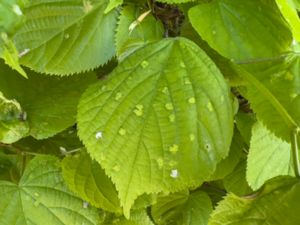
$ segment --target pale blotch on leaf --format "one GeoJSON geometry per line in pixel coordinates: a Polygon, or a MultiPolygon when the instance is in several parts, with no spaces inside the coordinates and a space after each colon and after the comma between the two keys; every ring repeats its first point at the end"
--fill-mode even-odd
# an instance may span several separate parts
{"type": "Polygon", "coordinates": [[[142,116],[143,114],[143,107],[144,109],[143,105],[139,104],[140,105],[136,105],[136,106],[133,112],[134,112],[136,116],[142,116]]]}
{"type": "Polygon", "coordinates": [[[224,102],[224,96],[221,96],[220,100],[222,101],[220,102],[224,102]]]}
{"type": "Polygon", "coordinates": [[[160,157],[156,160],[159,168],[162,169],[164,164],[164,160],[160,157]]]}
{"type": "Polygon", "coordinates": [[[83,11],[86,13],[90,12],[93,8],[92,4],[90,0],[83,0],[83,11]]]}
{"type": "Polygon", "coordinates": [[[164,94],[168,94],[168,88],[166,87],[165,86],[162,90],[162,91],[164,94]]]}
{"type": "Polygon", "coordinates": [[[176,154],[177,153],[179,149],[178,145],[174,144],[173,145],[169,147],[169,151],[174,154],[176,154]]]}
{"type": "Polygon", "coordinates": [[[101,91],[105,91],[107,87],[104,85],[101,87],[101,91]]]}
{"type": "Polygon", "coordinates": [[[174,109],[172,103],[166,103],[165,106],[166,109],[171,111],[172,110],[174,109]]]}
{"type": "Polygon", "coordinates": [[[174,170],[171,170],[170,176],[173,178],[177,178],[179,175],[178,170],[176,169],[172,169],[174,170]]]}
{"type": "Polygon", "coordinates": [[[194,141],[195,139],[195,135],[193,134],[191,134],[189,135],[190,141],[194,141]]]}
{"type": "Polygon", "coordinates": [[[191,104],[195,104],[196,100],[194,97],[192,97],[188,99],[188,102],[191,104]]]}
{"type": "Polygon", "coordinates": [[[117,165],[116,164],[113,168],[113,169],[115,172],[119,172],[120,171],[120,167],[117,165]]]}
{"type": "Polygon", "coordinates": [[[35,197],[39,197],[40,196],[39,193],[35,192],[34,195],[35,197]]]}
{"type": "Polygon", "coordinates": [[[24,15],[23,14],[19,6],[19,5],[14,4],[13,6],[13,10],[16,15],[20,16],[24,15]]]}
{"type": "Polygon", "coordinates": [[[290,96],[293,100],[295,98],[299,95],[296,93],[291,93],[290,96]]]}
{"type": "Polygon", "coordinates": [[[25,49],[18,54],[19,59],[20,58],[24,56],[30,52],[30,50],[31,49],[27,48],[25,49]]]}
{"type": "Polygon", "coordinates": [[[83,202],[83,208],[86,209],[88,208],[89,204],[88,202],[84,201],[83,202]]]}
{"type": "Polygon", "coordinates": [[[296,46],[294,45],[297,45],[298,42],[294,39],[293,38],[292,45],[296,46]]]}
{"type": "Polygon", "coordinates": [[[185,68],[186,68],[185,64],[182,60],[180,63],[180,67],[185,68]]]}
{"type": "Polygon", "coordinates": [[[144,60],[144,61],[141,62],[141,66],[144,68],[148,67],[149,63],[149,62],[144,60]]]}
{"type": "Polygon", "coordinates": [[[103,133],[100,131],[98,131],[95,136],[97,140],[98,139],[101,139],[103,137],[103,133]]]}
{"type": "Polygon", "coordinates": [[[64,36],[65,39],[69,39],[70,37],[70,36],[67,32],[64,36]]]}
{"type": "Polygon", "coordinates": [[[292,81],[294,79],[294,75],[289,72],[287,72],[284,78],[286,79],[284,80],[292,81]]]}
{"type": "Polygon", "coordinates": [[[173,123],[174,121],[175,123],[175,114],[170,114],[169,117],[169,121],[173,123]]]}
{"type": "Polygon", "coordinates": [[[118,133],[122,136],[126,135],[126,130],[122,128],[118,130],[120,131],[118,133]]]}
{"type": "Polygon", "coordinates": [[[187,78],[185,78],[184,83],[184,84],[189,85],[191,84],[190,80],[187,78]]]}
{"type": "Polygon", "coordinates": [[[213,111],[213,107],[211,102],[208,102],[207,104],[207,108],[211,113],[213,111]]]}
{"type": "Polygon", "coordinates": [[[115,97],[116,102],[117,101],[120,100],[123,96],[124,95],[120,92],[118,92],[115,97]]]}
{"type": "Polygon", "coordinates": [[[212,30],[212,34],[215,35],[216,35],[217,32],[214,30],[212,30]]]}
{"type": "Polygon", "coordinates": [[[66,147],[65,149],[63,146],[62,146],[60,146],[59,149],[62,155],[68,154],[67,153],[66,147]]]}

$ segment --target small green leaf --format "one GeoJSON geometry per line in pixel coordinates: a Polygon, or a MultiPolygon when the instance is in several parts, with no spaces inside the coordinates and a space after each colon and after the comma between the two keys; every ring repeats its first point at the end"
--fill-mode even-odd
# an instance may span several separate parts
{"type": "Polygon", "coordinates": [[[300,57],[296,54],[292,54],[270,62],[262,62],[250,65],[247,65],[246,69],[251,72],[250,73],[240,67],[235,67],[242,77],[250,83],[246,87],[246,89],[241,89],[242,94],[250,101],[251,107],[255,112],[257,116],[264,124],[267,128],[285,141],[290,142],[290,134],[296,127],[300,127],[300,72],[299,74],[300,57]]]}
{"type": "Polygon", "coordinates": [[[130,217],[130,219],[127,219],[123,216],[118,216],[111,214],[105,215],[104,221],[100,224],[107,225],[149,225],[154,225],[152,221],[150,219],[145,210],[146,209],[141,209],[143,210],[139,210],[133,211],[130,217]]]}
{"type": "Polygon", "coordinates": [[[251,141],[249,152],[247,160],[247,180],[252,189],[256,190],[262,186],[264,182],[271,178],[281,175],[287,175],[291,173],[290,169],[291,161],[291,146],[286,142],[278,138],[273,134],[259,122],[253,125],[251,141]]]}
{"type": "Polygon", "coordinates": [[[273,225],[299,225],[300,215],[298,212],[300,205],[300,187],[298,179],[284,177],[280,178],[274,179],[267,183],[261,191],[252,195],[243,197],[238,197],[233,194],[229,194],[223,201],[221,201],[213,213],[208,224],[213,225],[264,225],[268,224],[273,225]]]}
{"type": "Polygon", "coordinates": [[[32,160],[26,169],[18,185],[5,181],[0,181],[0,196],[1,200],[0,209],[0,224],[11,225],[38,224],[51,225],[55,224],[66,225],[80,225],[84,224],[89,225],[97,225],[99,219],[96,209],[90,207],[84,209],[82,200],[72,194],[64,185],[60,170],[60,163],[56,158],[47,156],[39,156],[32,160]]]}
{"type": "Polygon", "coordinates": [[[223,179],[223,178],[231,173],[239,162],[241,157],[242,156],[245,145],[240,133],[237,129],[235,129],[233,137],[231,144],[230,151],[227,157],[221,161],[219,163],[216,168],[216,169],[212,175],[209,180],[214,180],[223,179]]]}
{"type": "Polygon", "coordinates": [[[121,212],[121,209],[119,201],[117,192],[112,182],[106,175],[104,171],[97,162],[91,160],[87,153],[83,152],[81,154],[73,156],[69,156],[64,159],[62,165],[63,172],[63,176],[70,189],[76,193],[82,198],[86,201],[90,203],[98,208],[101,208],[107,211],[116,212],[121,212]]]}
{"type": "Polygon", "coordinates": [[[73,0],[68,1],[60,0],[48,0],[42,3],[38,0],[34,0],[26,7],[25,12],[27,19],[25,23],[17,32],[14,36],[14,40],[20,53],[26,49],[30,51],[19,60],[22,64],[42,73],[65,75],[83,72],[93,69],[105,63],[115,54],[114,41],[114,35],[117,19],[117,14],[115,10],[104,15],[104,11],[108,3],[104,0],[85,0],[81,1],[73,0]]]}
{"type": "Polygon", "coordinates": [[[252,58],[271,57],[287,51],[289,48],[292,40],[292,36],[288,26],[282,17],[275,2],[258,0],[217,0],[204,2],[190,9],[189,14],[189,18],[194,28],[207,43],[222,55],[230,59],[237,60],[244,60],[252,58]]]}
{"type": "Polygon", "coordinates": [[[276,0],[276,2],[281,12],[291,27],[293,32],[293,37],[298,41],[300,41],[300,20],[298,15],[294,4],[293,1],[287,0],[276,0]]]}
{"type": "Polygon", "coordinates": [[[109,0],[109,2],[104,12],[105,14],[109,13],[109,12],[117,7],[123,3],[123,0],[109,0]]]}
{"type": "Polygon", "coordinates": [[[88,85],[97,80],[94,73],[83,74],[75,76],[62,78],[56,77],[45,76],[31,72],[28,72],[29,79],[24,79],[1,62],[0,63],[0,89],[7,98],[16,99],[22,106],[27,116],[27,120],[30,127],[30,135],[38,139],[46,138],[54,135],[62,131],[75,123],[75,117],[79,98],[88,85]]]}
{"type": "Polygon", "coordinates": [[[167,39],[144,46],[136,51],[128,57],[124,59],[107,79],[89,87],[80,101],[78,115],[78,121],[79,135],[91,156],[99,162],[116,185],[125,215],[129,216],[129,211],[135,199],[143,193],[174,192],[199,185],[210,176],[215,169],[217,163],[228,154],[232,136],[233,122],[232,102],[227,84],[216,66],[198,46],[184,38],[167,39]]]}
{"type": "Polygon", "coordinates": [[[28,123],[23,118],[25,114],[20,105],[16,100],[12,100],[6,99],[2,92],[0,92],[0,142],[7,143],[12,143],[17,141],[27,135],[28,135],[29,131],[28,123]]]}
{"type": "Polygon", "coordinates": [[[152,14],[146,16],[142,21],[138,21],[138,17],[144,12],[137,6],[128,5],[124,7],[122,11],[120,16],[115,40],[116,44],[117,54],[120,59],[124,58],[138,48],[150,42],[160,40],[163,36],[163,26],[159,21],[154,18],[152,14]],[[133,30],[129,29],[132,24],[137,23],[133,30]]]}
{"type": "Polygon", "coordinates": [[[226,176],[223,180],[224,186],[227,192],[230,193],[230,192],[240,196],[246,195],[252,192],[252,190],[246,180],[246,160],[244,159],[242,159],[239,163],[234,169],[232,173],[226,176]]]}
{"type": "MultiPolygon", "coordinates": [[[[14,44],[11,39],[9,39],[5,33],[2,33],[1,36],[3,42],[3,46],[0,46],[3,48],[1,52],[1,58],[3,58],[6,64],[10,66],[13,69],[19,72],[23,77],[28,78],[26,73],[20,65],[19,62],[19,57],[20,55],[17,50],[14,44]]],[[[1,39],[0,42],[1,44],[1,39]]]]}
{"type": "Polygon", "coordinates": [[[190,194],[189,195],[189,191],[183,192],[176,193],[158,198],[157,203],[152,208],[152,216],[155,221],[158,225],[207,225],[210,213],[212,212],[212,207],[211,200],[205,192],[200,191],[196,191],[190,194]]]}

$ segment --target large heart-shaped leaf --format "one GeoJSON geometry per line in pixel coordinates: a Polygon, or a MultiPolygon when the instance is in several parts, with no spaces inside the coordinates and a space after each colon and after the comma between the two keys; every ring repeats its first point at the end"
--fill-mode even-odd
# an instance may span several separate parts
{"type": "Polygon", "coordinates": [[[288,26],[277,7],[276,3],[272,1],[256,0],[215,0],[213,1],[208,1],[192,8],[189,12],[189,17],[192,24],[195,29],[208,44],[222,55],[231,59],[238,60],[243,60],[251,58],[264,57],[272,57],[288,50],[292,40],[292,36],[288,26]]]}
{"type": "Polygon", "coordinates": [[[37,0],[32,0],[25,10],[25,14],[27,18],[26,22],[15,35],[14,39],[17,47],[20,52],[24,52],[20,61],[24,65],[29,67],[39,72],[46,73],[63,75],[77,73],[84,71],[90,70],[107,62],[114,54],[114,34],[117,18],[117,12],[114,10],[104,15],[104,11],[107,5],[107,0],[82,0],[84,1],[72,0],[67,1],[61,0],[49,0],[45,1],[37,0]]]}
{"type": "Polygon", "coordinates": [[[47,225],[71,225],[80,225],[84,224],[89,225],[94,225],[98,224],[98,213],[93,207],[85,208],[85,207],[81,199],[72,194],[65,186],[60,171],[60,163],[56,158],[47,156],[39,156],[31,161],[19,183],[17,184],[5,181],[0,181],[0,197],[1,201],[0,208],[0,225],[38,225],[42,224],[47,225]]]}
{"type": "Polygon", "coordinates": [[[127,216],[130,208],[136,198],[143,193],[166,192],[174,192],[190,187],[198,186],[212,174],[218,162],[228,154],[233,130],[233,115],[232,104],[227,84],[215,65],[197,45],[183,38],[167,39],[147,45],[141,48],[125,59],[107,79],[89,87],[83,96],[79,105],[78,120],[79,135],[91,156],[99,162],[116,185],[122,205],[127,216]]]}
{"type": "Polygon", "coordinates": [[[300,184],[298,179],[292,178],[278,178],[267,183],[260,193],[258,193],[251,196],[242,197],[238,197],[233,194],[229,194],[217,207],[215,211],[212,213],[209,225],[286,225],[298,225],[300,218],[299,210],[300,204],[300,184]]]}

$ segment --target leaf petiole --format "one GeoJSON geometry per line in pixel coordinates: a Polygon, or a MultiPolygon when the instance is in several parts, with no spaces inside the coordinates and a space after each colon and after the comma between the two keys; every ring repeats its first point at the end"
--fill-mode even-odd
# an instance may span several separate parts
{"type": "Polygon", "coordinates": [[[300,166],[299,155],[298,142],[298,138],[300,131],[300,130],[298,127],[294,129],[293,130],[291,134],[291,149],[292,153],[293,161],[294,172],[296,177],[300,178],[300,166]]]}

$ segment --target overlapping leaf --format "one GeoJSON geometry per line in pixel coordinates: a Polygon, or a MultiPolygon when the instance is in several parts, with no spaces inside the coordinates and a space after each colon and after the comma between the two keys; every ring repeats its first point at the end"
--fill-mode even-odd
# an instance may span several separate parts
{"type": "Polygon", "coordinates": [[[152,216],[157,224],[160,225],[207,225],[209,216],[212,210],[212,206],[211,201],[207,194],[201,191],[197,191],[190,193],[187,191],[172,194],[167,196],[160,197],[157,203],[152,208],[152,216]]]}
{"type": "Polygon", "coordinates": [[[174,192],[188,187],[197,186],[211,175],[217,163],[228,154],[232,133],[233,118],[232,105],[227,85],[219,71],[210,59],[194,43],[182,38],[168,39],[147,45],[125,59],[108,78],[90,87],[83,96],[79,105],[78,120],[79,134],[91,156],[99,162],[116,185],[122,205],[127,216],[134,201],[142,193],[165,192],[174,192]]]}
{"type": "Polygon", "coordinates": [[[17,184],[5,181],[0,181],[0,196],[1,200],[0,209],[0,224],[7,225],[43,224],[48,225],[58,224],[63,225],[80,225],[84,224],[89,225],[97,225],[99,220],[97,211],[93,207],[85,208],[81,199],[69,192],[63,182],[60,170],[60,162],[55,158],[51,157],[39,156],[31,161],[19,183],[17,184]]]}
{"type": "Polygon", "coordinates": [[[277,7],[276,3],[272,1],[256,0],[216,0],[202,3],[190,9],[189,14],[190,21],[195,29],[208,44],[222,55],[231,59],[238,60],[244,60],[252,58],[269,57],[275,56],[288,50],[292,40],[292,36],[288,26],[277,7]]]}
{"type": "Polygon", "coordinates": [[[0,142],[7,143],[12,143],[22,138],[28,134],[29,133],[29,129],[28,124],[23,118],[25,115],[20,105],[17,101],[13,100],[6,99],[3,95],[1,91],[0,93],[0,142]]]}
{"type": "Polygon", "coordinates": [[[118,57],[122,59],[131,53],[138,48],[152,41],[160,40],[163,36],[163,28],[161,23],[152,16],[154,15],[148,15],[141,21],[138,20],[141,15],[145,13],[136,6],[129,5],[129,6],[124,7],[122,11],[120,16],[115,40],[116,44],[117,52],[118,57]]]}
{"type": "Polygon", "coordinates": [[[291,146],[286,142],[278,138],[267,129],[259,122],[253,126],[250,147],[248,156],[247,169],[247,180],[251,187],[256,190],[264,184],[268,179],[281,175],[289,175],[291,168],[291,146]]]}
{"type": "Polygon", "coordinates": [[[76,193],[80,196],[85,200],[95,206],[103,209],[107,211],[118,212],[121,210],[119,201],[117,193],[113,184],[109,178],[106,175],[104,171],[97,162],[91,160],[87,153],[81,153],[80,155],[70,156],[65,158],[62,165],[63,169],[63,174],[64,178],[70,189],[76,193]]]}
{"type": "Polygon", "coordinates": [[[107,62],[115,54],[114,45],[114,34],[117,18],[117,12],[114,10],[104,15],[104,11],[107,5],[107,1],[103,0],[87,0],[79,1],[75,0],[65,1],[49,0],[45,1],[39,0],[32,0],[24,12],[27,18],[26,22],[18,31],[14,37],[15,42],[19,52],[27,51],[20,60],[22,64],[42,73],[65,75],[70,74],[77,73],[93,69],[107,62]]]}
{"type": "Polygon", "coordinates": [[[29,79],[26,80],[11,70],[0,61],[0,90],[8,98],[17,100],[21,105],[27,116],[25,119],[28,120],[31,135],[39,139],[51,136],[65,129],[74,124],[78,101],[80,96],[87,86],[97,79],[93,73],[83,74],[76,76],[65,78],[41,76],[41,75],[34,73],[29,73],[29,79]]]}
{"type": "Polygon", "coordinates": [[[244,70],[238,70],[241,72],[241,76],[250,83],[247,86],[247,90],[242,90],[242,92],[251,103],[251,107],[266,126],[271,131],[281,138],[288,142],[290,141],[290,135],[294,128],[300,127],[300,76],[299,69],[300,57],[297,55],[290,55],[282,59],[276,60],[273,62],[257,63],[254,67],[249,65],[247,68],[252,73],[249,73],[244,70]]]}
{"type": "Polygon", "coordinates": [[[209,225],[263,225],[267,224],[278,225],[299,225],[300,216],[298,212],[300,205],[300,187],[299,180],[294,178],[278,178],[267,183],[265,187],[258,193],[251,196],[242,197],[238,197],[233,194],[230,194],[221,202],[213,213],[210,219],[209,225]]]}

